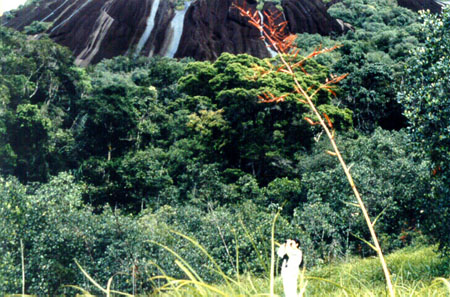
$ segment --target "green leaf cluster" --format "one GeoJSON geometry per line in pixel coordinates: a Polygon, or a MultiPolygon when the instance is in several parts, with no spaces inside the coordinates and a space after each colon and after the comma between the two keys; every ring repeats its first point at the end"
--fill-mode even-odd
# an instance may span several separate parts
{"type": "Polygon", "coordinates": [[[48,22],[37,21],[33,21],[30,25],[24,27],[24,33],[28,35],[33,35],[41,33],[43,33],[49,29],[52,25],[52,23],[48,22]]]}
{"type": "Polygon", "coordinates": [[[450,11],[447,7],[440,16],[424,13],[420,16],[423,22],[422,32],[426,37],[424,44],[411,52],[412,56],[406,66],[406,78],[398,97],[405,109],[404,113],[410,123],[410,132],[418,147],[422,150],[423,154],[431,159],[432,164],[430,170],[433,176],[433,190],[424,202],[428,215],[428,219],[424,225],[445,250],[449,251],[450,243],[450,227],[448,223],[450,216],[450,190],[449,186],[450,178],[449,170],[450,158],[450,82],[449,78],[450,70],[449,50],[450,38],[450,11]]]}
{"type": "Polygon", "coordinates": [[[351,25],[354,29],[341,36],[333,36],[326,37],[315,34],[299,34],[298,45],[305,53],[310,52],[321,43],[325,47],[330,47],[336,44],[343,46],[329,55],[318,56],[317,61],[330,67],[332,73],[339,74],[349,73],[348,77],[339,84],[341,90],[336,99],[339,105],[348,108],[353,111],[353,121],[355,128],[364,133],[371,133],[378,127],[390,130],[397,130],[407,126],[402,107],[396,100],[397,87],[404,77],[404,65],[410,50],[415,48],[423,42],[425,36],[420,30],[417,14],[405,8],[398,6],[395,1],[385,0],[343,0],[331,6],[327,11],[330,15],[351,25]]]}

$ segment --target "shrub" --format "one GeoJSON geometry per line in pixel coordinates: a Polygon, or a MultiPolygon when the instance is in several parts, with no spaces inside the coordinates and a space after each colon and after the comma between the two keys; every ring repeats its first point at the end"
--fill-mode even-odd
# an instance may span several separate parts
{"type": "MultiPolygon", "coordinates": [[[[338,139],[345,152],[345,156],[351,166],[352,175],[363,196],[373,219],[382,213],[376,224],[376,229],[387,250],[408,245],[424,222],[424,203],[430,190],[429,177],[427,167],[430,163],[425,159],[421,159],[410,150],[410,141],[406,132],[390,132],[378,129],[370,136],[361,136],[356,140],[345,138],[338,139]],[[386,237],[390,240],[382,240],[386,237]]],[[[364,223],[359,215],[359,209],[353,205],[355,202],[345,176],[333,161],[333,157],[325,155],[326,145],[322,142],[318,142],[314,155],[300,158],[302,174],[301,180],[306,192],[306,203],[297,207],[294,213],[294,222],[300,226],[310,236],[319,257],[328,258],[330,254],[335,257],[344,254],[348,249],[365,254],[370,253],[366,246],[357,238],[352,235],[368,240],[369,236],[364,223]],[[364,249],[359,249],[360,244],[364,249]]]]}
{"type": "Polygon", "coordinates": [[[405,115],[408,119],[410,124],[410,132],[417,145],[422,151],[424,156],[429,157],[432,161],[429,171],[433,176],[433,185],[431,195],[424,202],[424,210],[428,216],[424,226],[445,251],[450,251],[450,198],[450,165],[450,129],[448,124],[450,120],[450,52],[449,44],[450,40],[450,9],[447,7],[440,16],[427,13],[422,14],[423,25],[422,30],[426,38],[425,44],[412,52],[412,56],[406,67],[406,74],[404,84],[398,97],[405,109],[405,115]]]}
{"type": "Polygon", "coordinates": [[[52,26],[52,23],[46,22],[37,21],[33,21],[30,25],[24,27],[24,33],[28,35],[33,35],[45,32],[46,31],[52,26]]]}

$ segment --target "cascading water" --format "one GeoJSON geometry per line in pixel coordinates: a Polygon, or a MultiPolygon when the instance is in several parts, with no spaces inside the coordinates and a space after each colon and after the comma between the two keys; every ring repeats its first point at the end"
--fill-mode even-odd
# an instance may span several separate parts
{"type": "Polygon", "coordinates": [[[68,2],[71,0],[66,0],[54,10],[48,15],[42,19],[41,18],[40,22],[44,22],[45,21],[53,15],[54,15],[54,13],[60,9],[62,7],[68,2]]]}
{"type": "Polygon", "coordinates": [[[152,6],[151,7],[151,11],[149,16],[147,19],[146,28],[138,43],[136,48],[135,55],[139,55],[143,48],[147,42],[153,30],[155,23],[155,18],[160,2],[160,0],[153,0],[152,6]]]}
{"type": "MultiPolygon", "coordinates": [[[[269,52],[271,56],[271,57],[275,57],[277,54],[277,52],[272,49],[266,39],[264,35],[264,30],[263,28],[260,32],[261,36],[262,37],[269,52]]],[[[264,29],[264,16],[262,12],[260,11],[258,11],[258,13],[260,17],[261,23],[261,25],[264,29]]]]}
{"type": "Polygon", "coordinates": [[[51,33],[66,23],[81,10],[88,4],[93,0],[88,0],[84,3],[78,8],[67,18],[59,24],[51,29],[50,33],[51,33]]]}
{"type": "Polygon", "coordinates": [[[76,1],[69,1],[69,3],[64,9],[64,10],[59,13],[58,14],[56,18],[52,21],[55,24],[59,22],[59,21],[66,13],[68,11],[76,4],[76,1]],[[73,3],[70,3],[71,2],[73,3]]]}
{"type": "Polygon", "coordinates": [[[108,14],[108,10],[111,6],[114,0],[109,0],[101,7],[101,13],[99,17],[96,22],[94,31],[90,36],[88,45],[84,49],[75,59],[75,64],[81,66],[86,66],[91,63],[92,60],[98,52],[103,41],[109,30],[111,26],[114,22],[114,19],[108,14]]]}
{"type": "Polygon", "coordinates": [[[286,15],[285,15],[284,11],[281,11],[283,17],[283,21],[287,21],[286,15]]]}
{"type": "Polygon", "coordinates": [[[191,1],[185,1],[183,10],[176,11],[175,14],[174,18],[172,20],[170,27],[169,32],[172,32],[172,38],[165,54],[165,56],[173,58],[178,49],[182,34],[184,25],[184,18],[189,7],[191,3],[191,1]]]}
{"type": "Polygon", "coordinates": [[[437,3],[443,8],[447,6],[450,6],[450,1],[446,0],[441,0],[437,1],[434,1],[437,3]]]}

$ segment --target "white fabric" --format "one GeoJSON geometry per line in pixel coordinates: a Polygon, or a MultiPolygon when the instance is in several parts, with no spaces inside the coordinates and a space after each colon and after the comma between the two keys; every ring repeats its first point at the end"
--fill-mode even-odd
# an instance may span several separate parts
{"type": "Polygon", "coordinates": [[[297,283],[299,272],[299,266],[302,260],[302,251],[295,246],[298,245],[294,242],[289,240],[287,242],[279,247],[277,251],[278,257],[283,258],[286,254],[289,259],[284,259],[282,263],[281,271],[281,275],[283,282],[284,291],[285,297],[298,297],[297,292],[297,283]]]}

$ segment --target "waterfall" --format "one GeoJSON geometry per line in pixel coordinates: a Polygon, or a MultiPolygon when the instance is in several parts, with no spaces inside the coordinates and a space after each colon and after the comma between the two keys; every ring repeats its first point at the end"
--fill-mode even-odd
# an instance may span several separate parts
{"type": "Polygon", "coordinates": [[[155,23],[155,18],[160,2],[160,0],[153,0],[153,2],[151,8],[151,12],[147,19],[146,28],[138,43],[136,48],[135,55],[139,55],[140,52],[147,42],[149,37],[153,30],[155,23]]]}
{"type": "Polygon", "coordinates": [[[44,22],[46,20],[50,17],[57,11],[62,7],[69,1],[71,0],[66,0],[54,10],[48,15],[42,19],[41,18],[40,22],[44,22]]]}
{"type": "Polygon", "coordinates": [[[450,1],[446,0],[437,0],[439,1],[434,1],[441,6],[443,8],[446,6],[450,5],[450,1]]]}
{"type": "Polygon", "coordinates": [[[260,31],[261,37],[265,39],[263,39],[267,49],[268,49],[269,53],[272,56],[270,57],[275,57],[277,54],[277,52],[272,49],[267,41],[267,40],[264,35],[264,16],[262,12],[260,11],[258,11],[258,13],[260,17],[261,21],[261,25],[263,29],[260,31]]]}
{"type": "Polygon", "coordinates": [[[50,33],[52,33],[52,32],[66,23],[82,9],[93,0],[88,0],[84,3],[78,8],[67,18],[59,24],[53,28],[51,29],[50,33]]]}
{"type": "Polygon", "coordinates": [[[66,13],[68,11],[76,4],[76,1],[70,1],[73,3],[68,3],[70,4],[66,6],[63,11],[58,14],[56,18],[51,22],[54,24],[56,24],[66,13]]]}
{"type": "Polygon", "coordinates": [[[185,1],[184,6],[185,6],[183,10],[177,11],[176,10],[175,15],[171,22],[169,32],[172,32],[172,37],[169,45],[165,54],[165,56],[167,56],[173,58],[178,49],[182,34],[184,25],[184,18],[187,11],[191,3],[192,2],[185,1]]]}
{"type": "Polygon", "coordinates": [[[95,28],[93,32],[90,36],[88,45],[84,49],[75,59],[75,64],[81,66],[87,66],[92,60],[98,52],[103,41],[112,24],[114,23],[114,20],[107,12],[111,5],[114,0],[110,0],[105,3],[101,9],[101,13],[95,24],[95,28]]]}

